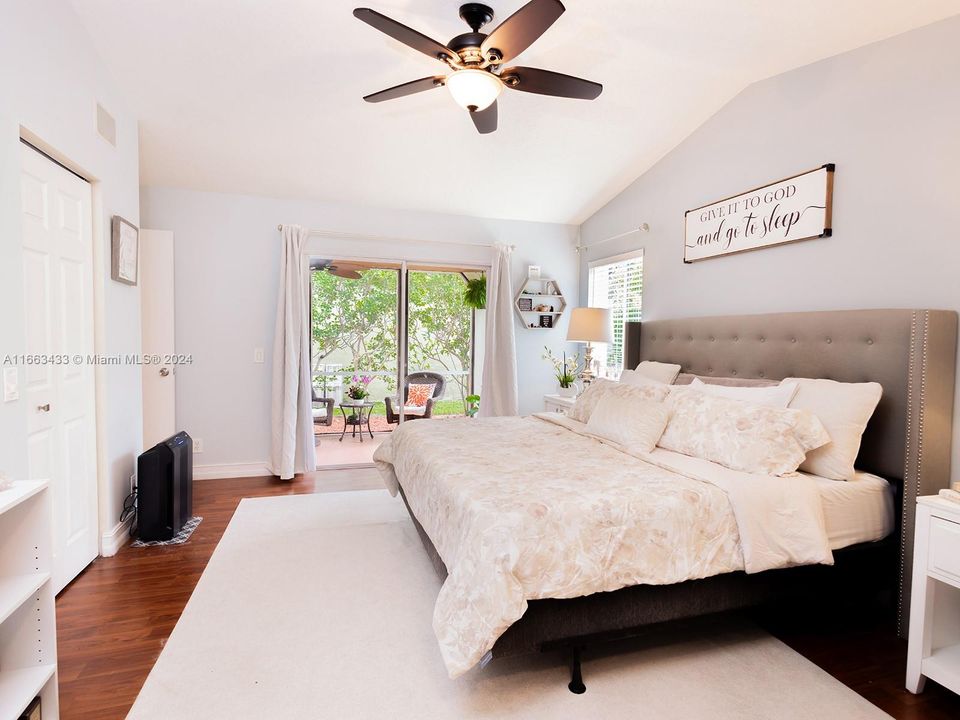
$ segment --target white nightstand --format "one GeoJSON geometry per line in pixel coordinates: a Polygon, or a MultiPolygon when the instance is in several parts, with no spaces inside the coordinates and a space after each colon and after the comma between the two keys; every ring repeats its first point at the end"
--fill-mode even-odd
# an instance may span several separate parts
{"type": "Polygon", "coordinates": [[[933,496],[918,497],[917,504],[906,688],[914,694],[923,691],[926,677],[956,692],[960,692],[960,504],[933,496]]]}
{"type": "Polygon", "coordinates": [[[548,394],[544,396],[544,410],[547,412],[555,412],[566,415],[575,404],[576,398],[565,397],[555,394],[548,394]]]}

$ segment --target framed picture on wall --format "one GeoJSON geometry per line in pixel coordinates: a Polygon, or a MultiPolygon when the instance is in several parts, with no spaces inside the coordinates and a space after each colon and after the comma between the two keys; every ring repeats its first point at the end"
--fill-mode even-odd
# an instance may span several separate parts
{"type": "Polygon", "coordinates": [[[112,223],[112,253],[111,276],[113,280],[130,285],[136,286],[138,281],[139,231],[136,226],[119,216],[113,216],[112,223]]]}

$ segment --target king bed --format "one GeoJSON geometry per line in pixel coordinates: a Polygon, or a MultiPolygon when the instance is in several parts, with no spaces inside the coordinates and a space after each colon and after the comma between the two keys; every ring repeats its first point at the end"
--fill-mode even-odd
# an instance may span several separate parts
{"type": "Polygon", "coordinates": [[[397,432],[374,456],[390,490],[402,496],[429,556],[444,582],[434,617],[434,628],[451,678],[493,658],[560,647],[574,648],[571,691],[583,692],[578,649],[588,642],[633,634],[645,626],[769,603],[807,593],[851,593],[896,586],[902,634],[907,613],[915,499],[947,485],[949,479],[957,331],[957,313],[932,310],[865,310],[720,317],[626,323],[624,367],[650,361],[680,365],[678,384],[694,379],[728,385],[769,385],[786,378],[824,378],[845,383],[880,383],[884,391],[863,435],[854,474],[842,482],[799,473],[759,476],[657,447],[646,453],[596,440],[577,420],[548,413],[532,417],[413,423],[397,432]]]}

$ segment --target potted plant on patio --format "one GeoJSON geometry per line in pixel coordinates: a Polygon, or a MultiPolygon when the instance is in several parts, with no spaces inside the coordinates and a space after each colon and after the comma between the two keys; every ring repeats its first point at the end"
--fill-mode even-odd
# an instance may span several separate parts
{"type": "MultiPolygon", "coordinates": [[[[347,390],[347,396],[353,401],[357,403],[363,403],[370,394],[368,388],[373,379],[370,375],[354,375],[351,379],[351,384],[347,390]]],[[[348,424],[356,424],[359,420],[357,413],[352,411],[347,421],[348,424]]]]}
{"type": "Polygon", "coordinates": [[[473,418],[478,414],[480,405],[480,396],[476,394],[471,394],[466,397],[465,400],[467,404],[466,411],[467,417],[473,418]]]}
{"type": "Polygon", "coordinates": [[[486,305],[487,286],[485,274],[481,277],[467,280],[463,295],[463,301],[465,305],[474,309],[481,310],[485,309],[486,305]]]}

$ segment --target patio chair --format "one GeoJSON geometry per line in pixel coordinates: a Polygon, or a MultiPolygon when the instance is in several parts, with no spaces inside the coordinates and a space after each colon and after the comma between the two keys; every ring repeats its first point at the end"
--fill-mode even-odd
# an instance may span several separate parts
{"type": "Polygon", "coordinates": [[[319,397],[315,388],[312,388],[312,407],[313,421],[315,425],[321,425],[332,426],[334,415],[334,398],[319,397]]]}
{"type": "MultiPolygon", "coordinates": [[[[445,387],[445,380],[441,374],[433,372],[424,371],[407,375],[403,380],[402,395],[405,405],[410,384],[435,384],[432,397],[428,399],[425,407],[403,406],[404,421],[432,417],[432,411],[435,400],[443,395],[445,387]]],[[[394,404],[398,398],[385,397],[387,423],[399,423],[399,408],[395,409],[394,404]]]]}

